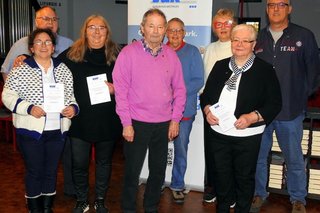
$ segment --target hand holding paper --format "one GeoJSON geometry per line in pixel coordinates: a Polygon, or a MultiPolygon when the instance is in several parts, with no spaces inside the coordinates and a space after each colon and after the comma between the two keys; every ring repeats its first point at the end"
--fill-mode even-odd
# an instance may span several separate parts
{"type": "Polygon", "coordinates": [[[224,106],[218,102],[210,107],[210,111],[219,119],[219,125],[224,132],[230,129],[235,127],[234,125],[237,119],[236,118],[234,115],[233,111],[231,111],[228,107],[224,106]]]}
{"type": "Polygon", "coordinates": [[[106,74],[102,74],[98,75],[92,76],[87,77],[87,81],[89,93],[90,97],[91,105],[93,105],[101,103],[110,102],[111,100],[109,89],[109,85],[104,82],[108,80],[107,79],[106,74]]]}
{"type": "Polygon", "coordinates": [[[43,85],[44,95],[44,101],[43,108],[46,113],[52,112],[56,112],[60,113],[64,108],[64,85],[60,83],[46,83],[43,85]]]}

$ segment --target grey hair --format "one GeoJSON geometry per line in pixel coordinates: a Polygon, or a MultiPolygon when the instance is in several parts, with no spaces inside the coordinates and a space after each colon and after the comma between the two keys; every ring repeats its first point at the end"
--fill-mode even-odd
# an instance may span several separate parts
{"type": "Polygon", "coordinates": [[[256,40],[257,38],[258,33],[256,29],[255,30],[254,26],[247,24],[240,24],[238,25],[237,25],[232,29],[231,36],[232,39],[236,31],[243,30],[245,30],[250,31],[251,37],[250,39],[252,40],[256,40]]]}
{"type": "Polygon", "coordinates": [[[181,24],[183,28],[185,28],[185,24],[184,23],[180,18],[176,17],[173,18],[168,21],[168,25],[169,24],[174,21],[175,21],[181,24]]]}
{"type": "Polygon", "coordinates": [[[167,20],[165,14],[160,10],[155,8],[151,8],[153,9],[150,9],[144,13],[143,18],[141,24],[141,26],[144,26],[146,22],[147,17],[150,15],[157,14],[164,18],[165,22],[165,25],[167,25],[167,20]]]}

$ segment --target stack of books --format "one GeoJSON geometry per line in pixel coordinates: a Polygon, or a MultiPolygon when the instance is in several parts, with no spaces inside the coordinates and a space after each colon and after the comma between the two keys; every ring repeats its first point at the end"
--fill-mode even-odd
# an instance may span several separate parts
{"type": "Polygon", "coordinates": [[[273,140],[272,151],[277,152],[281,152],[281,150],[279,146],[275,132],[273,134],[273,140]]]}
{"type": "Polygon", "coordinates": [[[286,183],[285,176],[285,171],[284,160],[281,154],[274,153],[273,152],[270,166],[269,185],[270,188],[283,189],[285,188],[285,181],[286,183]]]}
{"type": "Polygon", "coordinates": [[[302,141],[301,145],[303,154],[306,155],[308,150],[309,138],[309,130],[303,130],[303,134],[302,141]]]}
{"type": "Polygon", "coordinates": [[[270,168],[269,183],[269,187],[271,188],[282,189],[283,179],[283,166],[281,165],[270,164],[270,168]]]}
{"type": "Polygon", "coordinates": [[[309,170],[310,174],[309,182],[308,193],[310,193],[320,195],[320,170],[318,169],[311,169],[309,170]]]}
{"type": "Polygon", "coordinates": [[[313,131],[313,136],[312,140],[313,138],[312,142],[311,153],[312,156],[319,156],[320,158],[320,131],[313,131]]]}

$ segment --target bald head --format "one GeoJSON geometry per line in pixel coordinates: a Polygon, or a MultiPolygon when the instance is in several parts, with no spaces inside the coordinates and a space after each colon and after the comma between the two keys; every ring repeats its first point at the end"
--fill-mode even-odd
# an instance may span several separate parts
{"type": "Polygon", "coordinates": [[[58,19],[57,15],[55,11],[52,7],[46,6],[44,7],[43,7],[36,12],[35,22],[36,28],[43,29],[49,29],[55,34],[57,33],[58,29],[58,19]]]}

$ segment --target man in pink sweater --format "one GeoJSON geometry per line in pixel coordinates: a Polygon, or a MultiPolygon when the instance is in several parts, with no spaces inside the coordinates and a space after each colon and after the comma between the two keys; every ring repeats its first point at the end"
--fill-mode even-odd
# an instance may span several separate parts
{"type": "Polygon", "coordinates": [[[183,115],[186,98],[186,90],[184,82],[181,64],[175,52],[169,47],[162,43],[166,30],[167,21],[163,12],[158,9],[150,9],[144,15],[141,25],[142,39],[127,46],[120,52],[116,62],[113,74],[116,102],[116,110],[121,120],[123,127],[123,136],[125,140],[124,146],[125,164],[124,185],[122,197],[122,208],[124,213],[136,213],[136,196],[138,188],[139,178],[147,150],[149,150],[149,175],[145,190],[144,199],[144,206],[145,212],[157,212],[161,191],[161,187],[164,182],[168,148],[168,142],[177,136],[179,132],[179,123],[183,115]]]}

